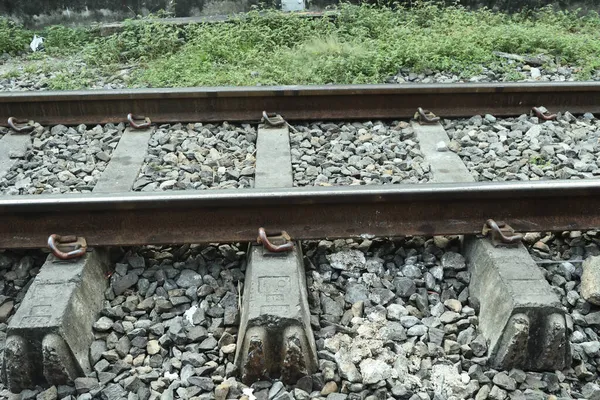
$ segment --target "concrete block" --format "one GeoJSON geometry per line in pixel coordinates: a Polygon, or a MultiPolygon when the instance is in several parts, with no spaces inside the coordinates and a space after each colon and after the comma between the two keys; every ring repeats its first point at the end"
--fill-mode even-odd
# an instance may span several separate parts
{"type": "Polygon", "coordinates": [[[24,154],[31,145],[31,136],[27,133],[9,133],[0,138],[0,178],[4,176],[14,165],[19,159],[12,156],[19,154],[24,154]]]}
{"type": "MultiPolygon", "coordinates": [[[[250,246],[246,273],[236,354],[236,361],[243,383],[250,384],[260,380],[279,379],[288,384],[295,384],[299,379],[316,371],[317,365],[316,346],[310,323],[310,315],[303,260],[300,244],[296,242],[291,252],[273,253],[260,246],[250,246]]],[[[258,131],[257,144],[257,157],[255,175],[255,188],[283,187],[292,187],[293,179],[288,126],[278,127],[268,127],[260,124],[258,131]]]]}
{"type": "Polygon", "coordinates": [[[570,365],[570,350],[567,338],[567,326],[565,314],[558,297],[552,290],[550,286],[524,246],[520,245],[515,248],[495,248],[487,239],[465,238],[464,251],[471,274],[470,294],[476,298],[480,305],[480,329],[489,342],[488,355],[493,366],[504,369],[517,368],[532,370],[553,370],[562,369],[570,365]]]}
{"type": "Polygon", "coordinates": [[[473,182],[474,178],[457,154],[451,151],[437,151],[437,144],[441,142],[448,144],[450,140],[446,132],[440,124],[428,125],[421,125],[413,121],[412,126],[416,134],[419,144],[420,149],[430,166],[430,171],[433,177],[433,180],[438,183],[473,182]]]}
{"type": "Polygon", "coordinates": [[[148,142],[154,132],[153,128],[142,130],[138,130],[127,128],[123,134],[106,168],[100,177],[93,190],[96,193],[106,193],[127,192],[131,190],[138,176],[147,153],[148,142]]]}
{"type": "Polygon", "coordinates": [[[77,260],[61,261],[50,255],[31,285],[23,301],[8,326],[6,347],[3,365],[3,379],[11,391],[16,392],[38,385],[59,385],[71,382],[78,376],[91,371],[91,366],[88,357],[89,348],[93,340],[92,326],[101,308],[108,282],[105,276],[109,266],[108,253],[102,249],[95,249],[77,260]]]}
{"type": "Polygon", "coordinates": [[[301,248],[296,245],[291,252],[281,253],[271,253],[260,246],[251,246],[249,256],[241,314],[241,319],[236,356],[236,360],[243,382],[248,383],[266,379],[280,379],[289,384],[293,384],[302,377],[313,373],[317,367],[316,347],[310,323],[310,315],[301,248]]]}
{"type": "Polygon", "coordinates": [[[289,136],[289,128],[286,126],[279,128],[269,128],[262,125],[258,129],[257,143],[256,147],[258,156],[256,160],[255,177],[255,188],[262,188],[293,187],[293,177],[291,159],[291,154],[289,136]]]}

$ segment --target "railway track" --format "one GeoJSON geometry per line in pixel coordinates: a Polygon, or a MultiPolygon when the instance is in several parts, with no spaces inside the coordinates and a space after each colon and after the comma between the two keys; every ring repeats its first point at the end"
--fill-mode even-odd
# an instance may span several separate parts
{"type": "MultiPolygon", "coordinates": [[[[30,146],[61,154],[94,129],[50,129],[72,138],[54,143],[46,132],[49,125],[108,124],[86,146],[99,145],[103,170],[78,189],[91,193],[0,196],[0,249],[59,248],[47,260],[17,308],[13,300],[7,314],[3,383],[14,393],[41,385],[68,396],[112,398],[251,398],[242,383],[252,386],[252,396],[274,398],[431,398],[437,396],[464,398],[534,398],[544,391],[563,397],[600,392],[593,378],[583,372],[594,367],[593,309],[559,278],[566,274],[538,267],[517,232],[592,231],[600,227],[598,181],[589,179],[517,182],[477,182],[458,154],[443,147],[452,143],[441,123],[430,115],[426,124],[413,123],[328,126],[332,142],[343,147],[408,135],[393,146],[398,151],[372,175],[348,173],[363,180],[385,172],[392,164],[424,162],[417,175],[405,175],[429,183],[301,187],[312,149],[328,141],[311,141],[314,128],[290,125],[293,121],[401,119],[414,116],[418,105],[425,105],[442,117],[469,117],[475,114],[494,114],[486,124],[493,128],[497,117],[526,114],[541,103],[552,110],[578,114],[598,112],[599,85],[585,83],[553,85],[416,85],[402,88],[377,86],[156,90],[27,94],[13,93],[0,96],[0,115],[28,133],[7,129],[1,139],[0,174],[15,183],[30,146]],[[210,151],[245,137],[247,150],[231,151],[253,165],[229,163],[222,173],[242,186],[240,176],[254,188],[132,192],[155,156],[168,157],[175,166],[184,161],[170,156],[169,142],[183,154],[198,151],[212,169],[210,151]],[[214,126],[181,122],[257,121],[267,108],[286,117],[263,115],[263,121],[214,133],[214,126]],[[149,245],[109,257],[108,247],[149,245]],[[127,129],[121,122],[131,112],[148,114],[152,121],[132,116],[127,129]],[[260,227],[268,230],[247,252],[239,243],[256,242],[260,227]],[[189,145],[195,135],[209,140],[204,144],[189,145]],[[356,132],[356,142],[343,137],[344,132],[356,132]],[[195,243],[235,243],[200,247],[195,243]],[[455,235],[468,235],[462,247],[455,235]],[[399,144],[407,140],[416,143],[405,148],[399,144]],[[243,175],[234,169],[251,168],[243,175]],[[418,238],[386,240],[374,238],[418,238]]],[[[561,239],[530,234],[525,239],[535,257],[554,252],[546,243],[561,243],[561,239]]],[[[542,114],[527,121],[528,126],[547,126],[542,114]]],[[[593,232],[567,238],[574,244],[579,236],[593,243],[593,232]]],[[[23,261],[6,259],[5,264],[14,268],[23,261]]]]}

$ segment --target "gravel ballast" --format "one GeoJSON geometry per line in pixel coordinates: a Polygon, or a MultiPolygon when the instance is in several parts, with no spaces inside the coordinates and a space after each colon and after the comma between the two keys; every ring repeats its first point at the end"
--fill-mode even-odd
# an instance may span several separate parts
{"type": "MultiPolygon", "coordinates": [[[[538,262],[555,261],[550,264],[540,264],[573,320],[574,330],[570,337],[573,353],[573,368],[553,372],[499,371],[487,367],[487,342],[477,331],[479,310],[470,301],[468,289],[469,275],[456,238],[412,238],[401,240],[345,240],[310,242],[303,245],[312,324],[317,344],[319,368],[316,374],[289,388],[278,381],[256,383],[248,388],[239,382],[233,362],[239,314],[239,293],[244,284],[245,247],[236,245],[145,247],[126,250],[115,265],[101,315],[94,324],[95,340],[89,352],[95,371],[71,385],[27,391],[29,398],[93,399],[251,399],[249,392],[258,399],[324,399],[331,400],[388,399],[508,399],[591,398],[599,392],[596,361],[600,343],[594,327],[600,323],[597,309],[578,297],[580,259],[599,252],[600,235],[596,232],[568,232],[560,235],[528,234],[525,240],[538,262]]],[[[6,272],[19,270],[12,261],[6,272]]],[[[17,398],[0,389],[0,395],[17,398]]]]}
{"type": "Polygon", "coordinates": [[[429,167],[424,161],[413,132],[409,124],[403,121],[390,124],[376,122],[334,123],[315,123],[308,125],[294,126],[290,133],[294,186],[314,186],[419,183],[427,182],[429,178],[429,167]]]}
{"type": "Polygon", "coordinates": [[[597,329],[600,324],[600,307],[585,301],[581,294],[583,262],[591,257],[600,255],[600,231],[572,231],[559,233],[531,233],[526,235],[524,239],[533,257],[545,273],[546,278],[561,300],[563,306],[568,313],[572,321],[572,329],[570,333],[573,361],[571,369],[564,372],[568,379],[574,382],[573,387],[578,388],[583,398],[590,399],[600,396],[600,383],[597,373],[600,342],[597,329]]]}
{"type": "Polygon", "coordinates": [[[523,115],[517,118],[496,118],[490,115],[480,116],[459,120],[446,120],[442,123],[451,140],[447,147],[458,154],[477,181],[535,180],[548,179],[586,179],[600,177],[600,165],[598,159],[600,152],[600,121],[589,113],[577,118],[567,112],[553,121],[540,121],[538,117],[523,115]]]}
{"type": "Polygon", "coordinates": [[[249,188],[254,186],[256,127],[248,124],[232,125],[225,122],[221,125],[203,124],[188,124],[162,125],[158,127],[150,140],[147,155],[139,176],[134,185],[133,190],[140,191],[149,191],[217,188],[221,189],[238,188],[249,188]]]}
{"type": "Polygon", "coordinates": [[[30,133],[32,144],[30,149],[22,154],[16,154],[12,157],[18,160],[11,170],[0,180],[0,194],[14,195],[33,194],[88,193],[92,190],[100,175],[106,167],[124,129],[124,124],[115,125],[111,124],[92,126],[81,125],[74,127],[67,127],[63,125],[58,125],[50,127],[43,127],[36,124],[36,128],[30,133]]]}

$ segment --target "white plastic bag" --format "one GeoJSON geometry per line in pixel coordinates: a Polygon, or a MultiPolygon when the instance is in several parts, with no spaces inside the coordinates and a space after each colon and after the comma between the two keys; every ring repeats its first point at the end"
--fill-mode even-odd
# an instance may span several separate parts
{"type": "Polygon", "coordinates": [[[43,46],[42,46],[44,39],[43,37],[38,37],[38,36],[34,34],[34,36],[30,44],[30,47],[33,52],[35,52],[43,49],[43,46]]]}

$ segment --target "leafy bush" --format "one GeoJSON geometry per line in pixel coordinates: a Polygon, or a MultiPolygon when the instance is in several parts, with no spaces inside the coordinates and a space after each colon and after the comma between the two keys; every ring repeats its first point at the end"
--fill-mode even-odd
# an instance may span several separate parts
{"type": "Polygon", "coordinates": [[[12,21],[6,18],[0,17],[0,53],[7,53],[13,55],[22,52],[26,50],[33,36],[33,33],[12,21]]]}
{"type": "Polygon", "coordinates": [[[80,28],[71,28],[63,26],[52,26],[45,29],[42,34],[44,38],[44,46],[49,54],[63,54],[72,53],[82,48],[90,38],[89,32],[80,28]]]}
{"type": "Polygon", "coordinates": [[[144,62],[171,54],[176,51],[184,43],[179,37],[180,29],[173,26],[161,24],[151,19],[125,21],[123,30],[108,37],[98,37],[84,49],[84,58],[92,65],[103,65],[117,63],[126,63],[132,61],[144,62]]]}

